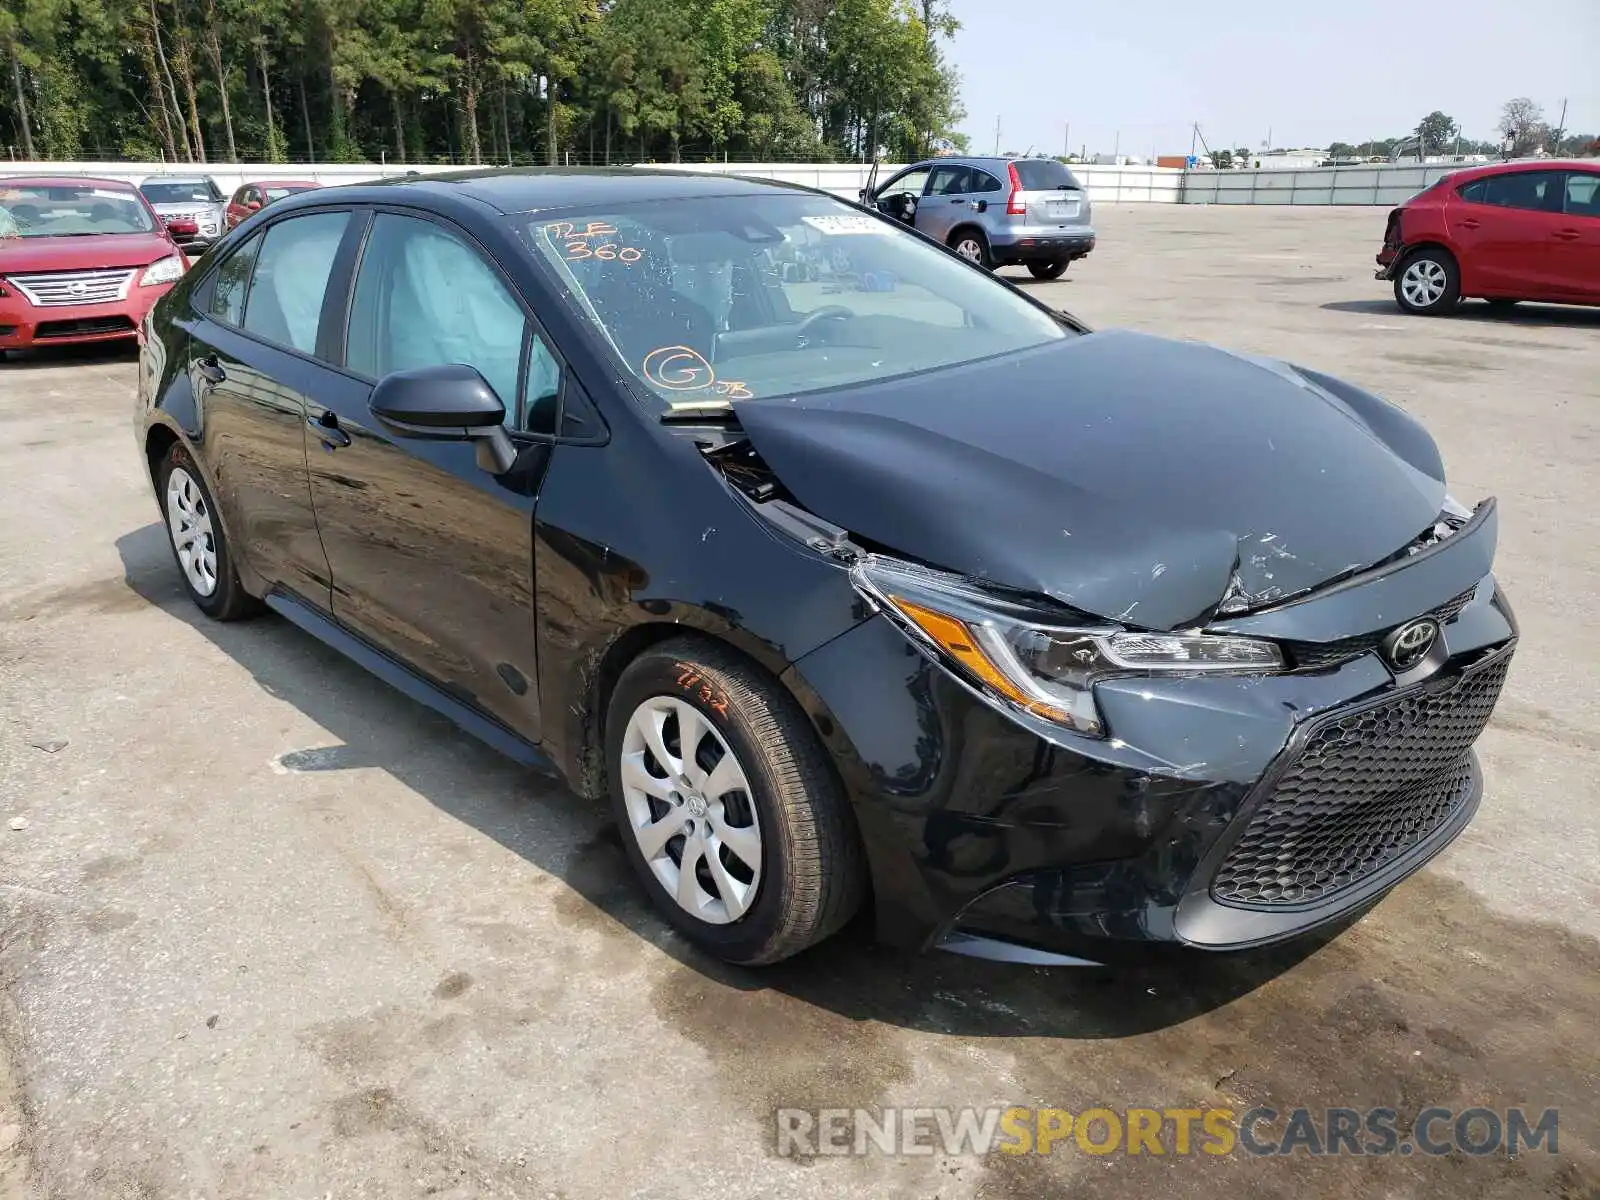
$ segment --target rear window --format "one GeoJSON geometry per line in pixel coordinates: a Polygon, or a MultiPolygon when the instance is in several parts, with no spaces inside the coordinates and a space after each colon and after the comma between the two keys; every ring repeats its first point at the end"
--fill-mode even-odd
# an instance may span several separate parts
{"type": "Polygon", "coordinates": [[[1045,159],[1016,160],[1013,164],[1023,189],[1029,191],[1067,189],[1078,189],[1080,185],[1065,165],[1057,161],[1045,159]]]}

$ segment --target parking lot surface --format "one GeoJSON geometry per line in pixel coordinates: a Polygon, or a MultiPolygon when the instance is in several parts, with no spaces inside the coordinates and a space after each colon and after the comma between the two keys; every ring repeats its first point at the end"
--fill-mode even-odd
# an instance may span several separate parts
{"type": "Polygon", "coordinates": [[[1371,1196],[1600,1196],[1600,593],[1600,312],[1525,305],[1506,317],[1469,304],[1453,319],[1403,318],[1371,272],[1383,211],[1100,205],[1098,250],[1055,284],[1006,273],[1096,326],[1123,325],[1271,354],[1349,378],[1409,408],[1437,435],[1457,498],[1500,497],[1499,574],[1522,620],[1523,641],[1498,712],[1480,744],[1488,787],[1477,821],[1440,859],[1346,931],[1264,954],[1113,972],[1032,969],[879,952],[860,929],[766,971],[729,970],[670,936],[635,887],[605,814],[484,748],[274,616],[223,626],[203,619],[182,592],[132,433],[133,354],[58,350],[0,366],[0,1197],[76,1197],[740,1197],[1371,1196]],[[774,1109],[907,1106],[1394,1109],[1407,1119],[1425,1106],[1560,1109],[1559,1153],[1357,1157],[1087,1154],[1068,1141],[1049,1155],[778,1156],[774,1109]]]}

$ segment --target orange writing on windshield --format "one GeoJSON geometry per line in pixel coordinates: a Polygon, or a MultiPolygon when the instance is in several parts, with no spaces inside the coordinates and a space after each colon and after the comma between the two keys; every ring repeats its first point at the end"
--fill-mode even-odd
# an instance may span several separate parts
{"type": "Polygon", "coordinates": [[[616,236],[619,232],[614,225],[601,221],[590,221],[581,230],[576,222],[562,221],[548,224],[543,227],[547,238],[553,243],[564,242],[564,256],[567,261],[579,261],[591,258],[602,261],[614,261],[630,264],[637,262],[644,256],[644,252],[636,247],[620,245],[611,242],[593,243],[594,239],[616,236]]]}

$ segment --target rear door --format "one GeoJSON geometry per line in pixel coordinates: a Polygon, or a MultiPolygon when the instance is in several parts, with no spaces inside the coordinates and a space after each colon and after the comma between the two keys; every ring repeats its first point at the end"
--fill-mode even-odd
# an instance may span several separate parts
{"type": "Polygon", "coordinates": [[[473,365],[502,399],[511,432],[550,437],[555,430],[564,369],[513,287],[486,252],[466,232],[430,214],[396,209],[373,212],[359,255],[346,268],[350,284],[342,369],[314,401],[310,479],[317,520],[332,572],[334,617],[347,629],[530,741],[540,739],[533,601],[533,511],[547,446],[526,444],[514,472],[497,478],[479,467],[471,444],[395,437],[371,415],[368,403],[373,385],[389,372],[450,363],[473,365]]]}
{"type": "Polygon", "coordinates": [[[1050,159],[1023,159],[1012,163],[1022,190],[1017,199],[1026,209],[1025,223],[1030,226],[1070,226],[1084,224],[1086,219],[1086,196],[1080,184],[1064,164],[1050,159]]]}
{"type": "Polygon", "coordinates": [[[1563,220],[1553,233],[1552,257],[1556,281],[1576,298],[1593,302],[1600,301],[1600,171],[1574,171],[1567,172],[1564,194],[1563,220]]]}
{"type": "Polygon", "coordinates": [[[233,249],[194,293],[199,315],[190,332],[187,369],[200,412],[202,452],[237,553],[265,580],[327,611],[331,605],[329,570],[316,527],[307,476],[307,396],[319,392],[330,372],[317,357],[322,340],[322,312],[332,262],[350,223],[349,209],[300,214],[272,225],[233,249]]]}
{"type": "Polygon", "coordinates": [[[1560,290],[1552,250],[1555,232],[1562,220],[1563,173],[1559,171],[1529,170],[1503,172],[1470,181],[1457,189],[1456,199],[1447,206],[1447,229],[1459,250],[1463,293],[1538,300],[1560,290]]]}
{"type": "Polygon", "coordinates": [[[957,164],[938,165],[932,171],[925,194],[919,203],[914,226],[929,237],[942,243],[947,241],[951,232],[961,220],[973,212],[969,206],[972,199],[972,172],[969,167],[957,164]]]}

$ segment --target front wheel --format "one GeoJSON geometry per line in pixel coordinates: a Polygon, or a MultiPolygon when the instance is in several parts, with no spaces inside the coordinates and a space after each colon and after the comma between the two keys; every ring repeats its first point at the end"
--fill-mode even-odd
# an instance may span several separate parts
{"type": "Polygon", "coordinates": [[[1427,248],[1417,252],[1406,261],[1394,281],[1394,294],[1398,305],[1405,312],[1420,315],[1441,315],[1453,309],[1459,299],[1460,280],[1457,265],[1449,252],[1439,248],[1427,248]]]}
{"type": "Polygon", "coordinates": [[[606,728],[607,781],[626,854],[657,907],[680,933],[705,951],[732,963],[757,966],[787,958],[835,932],[857,911],[865,888],[862,855],[852,816],[821,745],[793,699],[754,665],[714,643],[676,639],[647,650],[624,670],[609,703],[606,728]]]}
{"type": "Polygon", "coordinates": [[[986,269],[993,269],[993,264],[989,246],[985,237],[980,231],[969,229],[962,229],[952,236],[949,245],[957,256],[986,269]]]}
{"type": "Polygon", "coordinates": [[[1069,260],[1058,260],[1049,262],[1031,262],[1027,264],[1028,269],[1034,278],[1041,280],[1053,280],[1059,278],[1068,268],[1069,260]]]}

